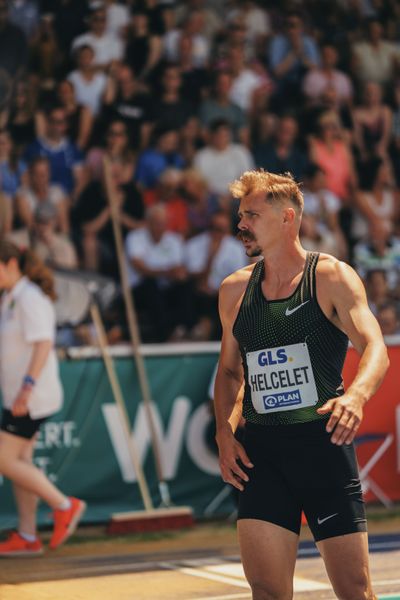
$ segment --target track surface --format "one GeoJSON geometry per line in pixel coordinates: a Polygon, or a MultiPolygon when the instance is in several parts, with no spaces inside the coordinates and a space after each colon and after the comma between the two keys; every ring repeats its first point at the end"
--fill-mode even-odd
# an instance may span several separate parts
{"type": "MultiPolygon", "coordinates": [[[[108,554],[94,548],[88,554],[89,547],[84,550],[78,545],[63,549],[62,555],[54,554],[34,559],[15,559],[1,561],[0,600],[104,600],[250,600],[251,596],[237,553],[226,553],[227,548],[174,550],[142,554],[123,551],[115,554],[108,554]]],[[[371,565],[375,591],[381,599],[400,600],[400,535],[371,536],[371,565]]],[[[335,598],[328,581],[321,558],[317,556],[312,543],[304,541],[300,547],[295,580],[295,600],[330,600],[335,598]]],[[[231,546],[228,550],[236,550],[231,546]]]]}

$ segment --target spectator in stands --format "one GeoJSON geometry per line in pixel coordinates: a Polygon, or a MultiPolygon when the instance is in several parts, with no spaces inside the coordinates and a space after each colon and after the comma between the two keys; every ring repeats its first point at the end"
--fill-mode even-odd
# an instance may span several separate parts
{"type": "Polygon", "coordinates": [[[182,94],[186,100],[196,107],[198,107],[199,103],[207,94],[210,81],[210,71],[205,67],[198,67],[193,65],[192,58],[193,39],[190,35],[184,34],[179,37],[178,52],[178,57],[176,63],[179,67],[182,79],[182,94]]]}
{"type": "Polygon", "coordinates": [[[138,80],[143,82],[150,79],[161,58],[162,52],[162,44],[161,37],[150,31],[148,15],[144,7],[137,7],[132,9],[132,16],[127,29],[126,46],[124,58],[124,62],[128,64],[135,74],[138,80]]]}
{"type": "Polygon", "coordinates": [[[245,266],[248,262],[242,244],[231,235],[231,223],[229,215],[222,211],[212,214],[210,226],[208,230],[193,237],[186,243],[185,254],[185,266],[194,283],[194,299],[196,306],[196,315],[200,318],[191,331],[190,338],[198,340],[220,339],[221,331],[218,314],[218,291],[223,280],[233,272],[245,266]]]}
{"type": "Polygon", "coordinates": [[[259,146],[263,146],[269,142],[271,142],[276,133],[279,121],[279,116],[265,107],[254,115],[251,121],[251,143],[250,147],[254,154],[254,149],[259,146]]]}
{"type": "MultiPolygon", "coordinates": [[[[141,0],[141,2],[144,6],[149,19],[150,27],[151,32],[157,35],[163,35],[165,32],[164,17],[164,13],[168,5],[169,7],[169,2],[160,2],[157,0],[141,0]]],[[[174,5],[171,6],[174,8],[174,5]]]]}
{"type": "Polygon", "coordinates": [[[353,113],[354,133],[354,141],[359,154],[359,158],[362,162],[375,157],[386,158],[388,155],[388,149],[391,136],[392,126],[392,112],[388,105],[383,103],[382,92],[382,88],[378,83],[368,82],[364,85],[363,92],[363,103],[354,109],[353,113]]]}
{"type": "MultiPolygon", "coordinates": [[[[72,142],[76,144],[79,149],[85,150],[89,144],[94,123],[94,117],[92,112],[88,107],[78,103],[73,84],[66,79],[59,82],[56,89],[56,101],[64,108],[67,121],[67,133],[72,142]]],[[[38,122],[39,116],[43,125],[41,125],[43,132],[45,127],[43,114],[38,113],[36,119],[38,122]]]]}
{"type": "Polygon", "coordinates": [[[13,213],[12,199],[6,194],[0,190],[0,239],[3,239],[12,231],[13,213]]]}
{"type": "Polygon", "coordinates": [[[129,263],[129,277],[137,309],[143,317],[139,320],[143,324],[144,318],[149,323],[150,331],[148,335],[151,341],[165,341],[171,337],[177,339],[179,333],[186,330],[191,322],[192,303],[190,297],[186,270],[184,266],[184,246],[181,236],[173,232],[167,231],[167,211],[165,205],[156,204],[148,208],[146,214],[146,223],[144,227],[132,232],[127,236],[125,245],[126,253],[129,263]]]}
{"type": "Polygon", "coordinates": [[[82,262],[85,269],[102,272],[113,277],[118,277],[118,270],[109,199],[110,195],[117,206],[123,236],[142,225],[144,210],[142,196],[135,184],[124,180],[125,166],[121,161],[115,161],[110,164],[111,178],[109,190],[106,186],[106,180],[104,171],[101,180],[95,180],[88,183],[78,198],[71,215],[75,239],[82,255],[82,262]]]}
{"type": "Polygon", "coordinates": [[[388,302],[397,300],[390,289],[388,285],[386,273],[384,270],[376,269],[372,269],[367,272],[365,279],[365,283],[369,306],[375,317],[379,308],[388,302]]]}
{"type": "Polygon", "coordinates": [[[376,225],[385,228],[390,235],[393,231],[393,226],[399,216],[400,203],[399,191],[393,188],[393,177],[388,162],[376,157],[365,162],[361,171],[360,182],[360,187],[355,196],[356,211],[354,215],[353,226],[353,237],[358,240],[368,240],[371,231],[376,225]]]}
{"type": "Polygon", "coordinates": [[[247,148],[241,144],[232,143],[231,138],[231,129],[229,123],[221,118],[212,123],[210,127],[209,142],[205,147],[197,152],[194,158],[193,165],[203,176],[208,183],[210,191],[218,195],[223,200],[229,198],[229,183],[241,175],[244,171],[252,169],[254,164],[252,156],[247,148]]]}
{"type": "Polygon", "coordinates": [[[391,143],[389,150],[390,152],[390,157],[393,167],[397,186],[400,187],[400,81],[397,81],[394,86],[393,94],[392,94],[394,109],[392,122],[391,143]]]}
{"type": "Polygon", "coordinates": [[[42,203],[37,206],[35,210],[30,228],[15,231],[7,237],[20,248],[28,247],[36,253],[42,261],[52,268],[69,269],[76,269],[78,266],[77,255],[73,244],[66,236],[58,232],[58,226],[59,214],[57,208],[54,204],[46,203],[42,203]]]}
{"type": "Polygon", "coordinates": [[[162,73],[160,90],[153,102],[153,117],[159,127],[168,127],[179,131],[186,126],[189,120],[194,117],[195,110],[193,105],[185,99],[182,93],[182,78],[179,66],[172,64],[167,64],[164,68],[162,73]]]}
{"type": "Polygon", "coordinates": [[[0,190],[8,195],[13,199],[17,190],[24,181],[26,181],[26,173],[27,167],[26,163],[18,158],[14,151],[13,142],[11,135],[7,130],[0,130],[0,190]]]}
{"type": "Polygon", "coordinates": [[[315,163],[324,171],[326,179],[326,187],[337,196],[342,203],[349,203],[357,186],[357,179],[353,159],[350,148],[344,138],[343,130],[340,121],[335,113],[329,111],[323,113],[318,120],[317,134],[310,138],[310,158],[315,163]]]}
{"type": "Polygon", "coordinates": [[[338,246],[337,241],[332,232],[325,228],[323,226],[318,220],[315,215],[308,213],[303,213],[300,229],[300,237],[302,245],[307,251],[327,253],[336,257],[339,258],[341,249],[338,246]]]}
{"type": "Polygon", "coordinates": [[[187,216],[189,229],[187,234],[189,238],[197,234],[202,233],[208,229],[211,223],[212,215],[219,209],[218,200],[215,195],[210,193],[208,185],[206,180],[199,171],[193,168],[188,168],[183,171],[181,184],[182,194],[186,201],[187,205],[187,216]]]}
{"type": "Polygon", "coordinates": [[[223,28],[223,23],[214,6],[205,0],[187,0],[186,2],[182,3],[175,7],[176,21],[179,24],[184,23],[192,11],[199,11],[201,12],[204,24],[202,28],[202,34],[206,37],[210,44],[212,44],[216,36],[220,33],[223,28]]]}
{"type": "Polygon", "coordinates": [[[162,41],[163,45],[163,55],[167,62],[177,62],[179,58],[179,42],[181,36],[187,36],[191,38],[192,44],[191,60],[193,67],[199,68],[203,68],[208,66],[210,55],[210,45],[208,40],[203,31],[205,25],[204,16],[201,10],[194,10],[189,13],[184,22],[181,29],[176,28],[169,32],[164,36],[162,41]]]}
{"type": "Polygon", "coordinates": [[[383,335],[397,335],[400,333],[400,329],[399,312],[398,307],[394,302],[389,302],[379,307],[376,317],[381,328],[383,335]]]}
{"type": "Polygon", "coordinates": [[[338,59],[338,52],[335,46],[330,43],[324,43],[321,48],[321,66],[310,70],[306,74],[302,83],[302,89],[306,98],[311,105],[317,105],[321,104],[327,91],[333,88],[335,92],[335,98],[339,106],[347,105],[351,104],[353,97],[353,86],[351,80],[347,74],[342,71],[337,69],[338,59]]]}
{"type": "Polygon", "coordinates": [[[52,15],[44,14],[41,19],[38,32],[31,44],[30,52],[31,58],[31,70],[33,74],[33,78],[38,86],[45,92],[54,88],[59,71],[62,67],[62,55],[54,26],[52,15]]]}
{"type": "Polygon", "coordinates": [[[10,77],[16,79],[23,76],[28,65],[28,46],[26,36],[22,29],[18,26],[14,25],[9,19],[8,6],[7,0],[0,0],[0,72],[3,68],[10,77]]]}
{"type": "Polygon", "coordinates": [[[87,4],[79,0],[64,0],[61,2],[51,2],[51,12],[54,18],[54,29],[60,48],[62,55],[64,67],[69,66],[70,53],[73,40],[75,39],[86,30],[87,4]]]}
{"type": "Polygon", "coordinates": [[[400,273],[398,265],[400,264],[400,239],[396,237],[377,221],[370,229],[370,235],[368,240],[357,243],[354,249],[354,264],[357,271],[362,278],[365,279],[369,271],[379,269],[385,271],[389,288],[392,292],[399,288],[400,280],[400,273]]]}
{"type": "Polygon", "coordinates": [[[128,3],[122,4],[116,0],[102,0],[106,11],[106,30],[109,35],[118,38],[123,38],[129,25],[130,13],[128,3]]]}
{"type": "Polygon", "coordinates": [[[126,122],[117,119],[110,122],[106,131],[105,139],[105,143],[102,147],[94,146],[88,151],[85,166],[91,180],[100,180],[103,176],[104,164],[104,159],[107,158],[112,162],[117,162],[121,165],[122,171],[121,176],[123,183],[128,183],[132,181],[136,162],[136,156],[129,144],[129,139],[126,122]]]}
{"type": "Polygon", "coordinates": [[[298,123],[294,116],[287,114],[281,117],[278,122],[276,127],[275,134],[272,139],[263,144],[255,145],[253,150],[255,163],[257,167],[261,167],[269,171],[282,174],[290,171],[297,181],[301,181],[309,161],[306,152],[298,146],[297,142],[298,138],[298,123]]]}
{"type": "Polygon", "coordinates": [[[232,131],[234,141],[239,142],[247,146],[249,145],[249,133],[248,122],[245,114],[242,109],[231,101],[230,96],[233,80],[231,73],[225,70],[216,72],[213,90],[213,94],[202,102],[199,109],[199,116],[200,122],[203,128],[203,138],[207,140],[208,129],[212,122],[218,119],[222,119],[228,122],[232,131]]]}
{"type": "Polygon", "coordinates": [[[267,100],[272,90],[272,83],[270,78],[265,69],[254,69],[246,62],[243,45],[237,44],[230,46],[226,60],[226,68],[231,72],[233,80],[230,92],[230,100],[241,108],[247,114],[253,114],[259,106],[267,100]]]}
{"type": "Polygon", "coordinates": [[[109,86],[105,98],[105,108],[101,119],[102,127],[111,120],[119,119],[124,121],[128,129],[130,145],[136,150],[146,148],[149,142],[153,119],[150,96],[141,91],[132,69],[127,64],[123,64],[115,69],[109,82],[109,86]]]}
{"type": "Polygon", "coordinates": [[[174,129],[158,127],[153,131],[153,138],[151,147],[144,151],[139,155],[135,177],[138,184],[144,189],[152,188],[156,183],[161,173],[168,167],[173,167],[179,169],[183,169],[184,165],[184,160],[178,150],[178,132],[174,129]]]}
{"type": "Polygon", "coordinates": [[[373,17],[366,22],[366,30],[364,39],[354,44],[353,49],[352,69],[354,76],[359,83],[374,82],[383,86],[388,86],[395,74],[400,62],[400,49],[398,45],[393,42],[384,39],[384,30],[381,22],[377,19],[373,17]]]}
{"type": "Polygon", "coordinates": [[[107,70],[114,64],[123,59],[124,51],[124,44],[120,38],[109,34],[106,29],[106,12],[104,8],[95,6],[89,13],[88,20],[89,31],[76,37],[72,43],[72,50],[74,51],[81,46],[88,45],[92,47],[94,52],[94,63],[96,67],[107,70]]]}
{"type": "Polygon", "coordinates": [[[47,112],[43,134],[35,140],[32,144],[28,146],[24,155],[25,160],[29,162],[38,156],[43,156],[48,158],[50,166],[50,170],[51,182],[60,185],[73,201],[81,190],[83,184],[82,161],[82,153],[74,143],[70,141],[66,134],[68,125],[66,110],[61,106],[55,106],[47,112]]]}
{"type": "Polygon", "coordinates": [[[283,104],[294,106],[299,102],[302,80],[308,70],[319,66],[320,62],[319,49],[314,39],[305,33],[302,15],[298,12],[293,11],[286,16],[285,31],[272,37],[269,47],[268,54],[269,64],[277,83],[277,105],[283,104]]]}
{"type": "MultiPolygon", "coordinates": [[[[330,239],[329,243],[333,250],[333,255],[343,260],[348,260],[348,247],[339,223],[339,213],[341,206],[340,200],[329,190],[326,187],[326,182],[325,173],[316,164],[310,163],[307,167],[304,173],[304,184],[302,189],[304,201],[304,209],[303,214],[311,216],[316,222],[316,228],[319,235],[324,236],[326,232],[330,239]]],[[[305,227],[309,230],[314,229],[315,231],[314,223],[309,220],[305,227]]]]}
{"type": "Polygon", "coordinates": [[[35,91],[30,83],[22,81],[17,81],[14,87],[12,99],[3,117],[4,119],[3,126],[7,128],[12,139],[16,153],[20,156],[25,149],[36,137],[36,125],[35,121],[36,99],[35,91]]]}
{"type": "Polygon", "coordinates": [[[251,0],[246,0],[232,3],[233,7],[228,14],[228,20],[234,23],[243,24],[245,32],[245,38],[248,46],[251,50],[252,58],[263,55],[264,53],[268,38],[271,33],[271,25],[269,15],[265,8],[261,7],[255,2],[251,0]]]}
{"type": "Polygon", "coordinates": [[[99,114],[107,85],[107,76],[102,72],[97,69],[94,63],[94,52],[92,47],[88,45],[81,45],[76,49],[75,53],[77,68],[69,74],[67,78],[72,84],[74,88],[77,103],[88,108],[95,117],[99,114]]]}
{"type": "Polygon", "coordinates": [[[165,206],[167,215],[167,224],[166,226],[168,231],[173,231],[180,234],[185,238],[188,233],[189,228],[188,215],[188,206],[181,192],[181,187],[183,176],[182,171],[175,168],[166,168],[159,176],[154,188],[145,190],[143,195],[145,206],[148,207],[157,204],[162,204],[165,206]]]}
{"type": "Polygon", "coordinates": [[[252,63],[255,59],[255,50],[254,45],[250,39],[246,35],[246,25],[239,17],[230,21],[222,35],[218,39],[216,43],[215,53],[217,58],[217,64],[221,61],[223,65],[231,47],[242,47],[245,61],[247,64],[252,63]]]}
{"type": "Polygon", "coordinates": [[[33,0],[9,0],[9,21],[23,30],[28,41],[31,41],[37,33],[39,24],[40,17],[37,2],[33,0]]]}
{"type": "Polygon", "coordinates": [[[50,164],[48,158],[39,156],[32,160],[29,166],[29,174],[28,181],[18,189],[16,196],[16,212],[20,223],[30,230],[33,224],[34,215],[39,206],[46,206],[51,205],[56,211],[55,226],[57,231],[67,234],[70,230],[69,213],[69,201],[62,187],[58,185],[50,183],[50,164]]]}

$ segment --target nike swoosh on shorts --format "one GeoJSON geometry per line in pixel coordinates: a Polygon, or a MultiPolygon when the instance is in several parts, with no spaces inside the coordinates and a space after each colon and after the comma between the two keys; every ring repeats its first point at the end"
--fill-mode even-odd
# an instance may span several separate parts
{"type": "Polygon", "coordinates": [[[338,515],[340,513],[335,513],[321,519],[318,516],[317,521],[319,525],[320,525],[326,521],[338,515]]]}

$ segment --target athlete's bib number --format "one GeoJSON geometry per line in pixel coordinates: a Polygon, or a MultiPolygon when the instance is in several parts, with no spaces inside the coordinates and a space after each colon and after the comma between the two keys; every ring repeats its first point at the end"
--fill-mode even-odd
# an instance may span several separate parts
{"type": "Polygon", "coordinates": [[[265,413],[292,410],[315,405],[318,400],[317,391],[307,343],[296,344],[247,353],[248,381],[251,391],[251,399],[255,410],[259,413],[265,413]]]}

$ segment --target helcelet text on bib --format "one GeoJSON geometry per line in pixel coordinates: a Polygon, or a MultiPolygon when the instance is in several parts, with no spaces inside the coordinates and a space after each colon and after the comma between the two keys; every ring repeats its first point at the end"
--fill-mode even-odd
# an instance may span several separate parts
{"type": "Polygon", "coordinates": [[[250,388],[252,404],[257,412],[262,414],[274,412],[293,410],[316,405],[318,401],[318,396],[307,343],[299,343],[290,345],[255,351],[246,353],[246,359],[248,370],[248,384],[250,388]]]}

